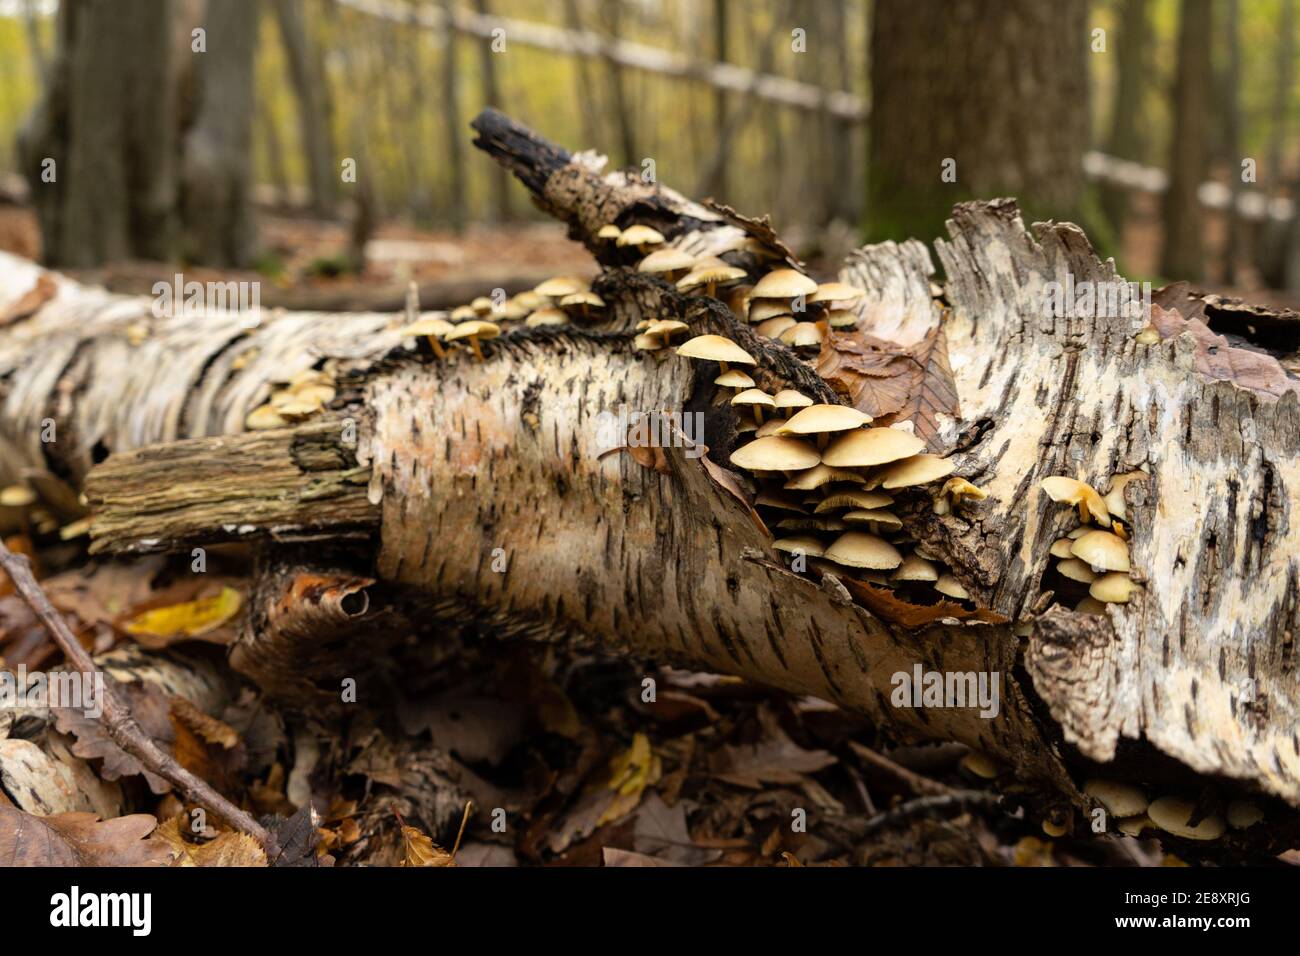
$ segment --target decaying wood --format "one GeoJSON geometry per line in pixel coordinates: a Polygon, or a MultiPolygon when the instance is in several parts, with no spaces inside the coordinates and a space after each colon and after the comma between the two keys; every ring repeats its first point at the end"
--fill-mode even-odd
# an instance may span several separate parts
{"type": "MultiPolygon", "coordinates": [[[[712,366],[632,348],[633,326],[644,316],[681,318],[694,333],[723,332],[757,358],[756,382],[834,402],[838,393],[785,345],[758,337],[718,302],[633,272],[630,255],[594,238],[604,223],[647,222],[692,252],[726,252],[746,264],[789,256],[764,224],[695,203],[627,172],[603,173],[592,155],[573,156],[492,112],[476,119],[480,145],[502,160],[607,268],[594,286],[611,306],[604,322],[559,329],[511,328],[483,346],[485,362],[458,348],[441,362],[401,340],[402,316],[279,314],[247,330],[232,316],[179,319],[150,315],[147,303],[61,282],[54,300],[0,332],[0,482],[43,468],[91,490],[96,548],[124,551],[190,546],[226,536],[211,517],[234,512],[229,486],[177,475],[168,460],[242,462],[250,483],[262,472],[284,497],[251,492],[240,536],[278,549],[277,536],[356,534],[337,575],[381,581],[391,602],[417,594],[437,616],[478,619],[504,634],[578,643],[740,675],[865,713],[900,740],[957,740],[990,753],[1033,799],[1031,811],[1093,806],[1078,788],[1088,775],[1131,777],[1152,792],[1263,797],[1270,825],[1226,837],[1228,846],[1279,849],[1292,837],[1300,798],[1300,704],[1296,673],[1300,404],[1292,387],[1275,394],[1197,372],[1197,338],[1185,332],[1147,346],[1136,339],[1144,320],[1121,314],[1054,317],[1043,306],[1046,283],[1118,280],[1071,224],[1023,226],[1012,201],[959,205],[937,250],[946,274],[946,316],[931,298],[932,261],[919,242],[868,247],[848,259],[841,277],[869,291],[857,308],[863,332],[905,346],[924,342],[942,327],[959,412],[927,411],[929,442],[990,498],[941,517],[922,493],[900,496],[905,530],[948,564],[984,613],[916,619],[900,615],[874,590],[830,574],[816,581],[789,571],[745,500],[748,476],[728,470],[736,417],[714,394],[712,366]],[[1098,617],[1052,605],[1048,548],[1074,521],[1038,489],[1043,477],[1068,473],[1106,490],[1111,475],[1142,468],[1150,477],[1127,488],[1138,596],[1098,617]],[[340,392],[322,418],[280,434],[232,439],[275,380],[324,363],[334,368],[340,392]],[[655,469],[611,448],[601,414],[620,410],[701,413],[707,460],[685,442],[665,448],[655,469]],[[1002,707],[991,720],[970,709],[894,707],[892,676],[924,670],[999,673],[1002,707]],[[327,479],[340,494],[309,508],[301,491],[315,479],[286,460],[284,449],[348,420],[358,428],[354,461],[334,460],[327,479]],[[256,464],[245,453],[260,439],[278,448],[256,464]],[[54,419],[58,443],[40,442],[40,424],[54,419]],[[368,511],[351,489],[364,468],[368,511]]],[[[244,670],[265,683],[308,635],[294,628],[244,636],[244,670]]],[[[0,269],[0,307],[27,292],[41,271],[8,258],[0,269]]]]}

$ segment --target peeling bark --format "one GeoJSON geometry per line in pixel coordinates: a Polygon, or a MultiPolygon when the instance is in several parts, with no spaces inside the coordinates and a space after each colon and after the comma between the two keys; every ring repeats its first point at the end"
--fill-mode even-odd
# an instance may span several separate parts
{"type": "MultiPolygon", "coordinates": [[[[218,516],[238,508],[239,493],[199,475],[178,483],[168,460],[226,462],[248,482],[245,538],[280,556],[277,528],[328,540],[334,529],[354,537],[338,575],[378,580],[388,601],[415,594],[440,616],[484,621],[503,634],[570,642],[732,673],[799,693],[814,694],[868,715],[900,740],[959,740],[995,756],[1038,814],[1060,801],[1091,807],[1077,787],[1087,775],[1128,777],[1161,794],[1268,795],[1272,825],[1224,838],[1230,849],[1284,847],[1300,792],[1296,658],[1300,405],[1292,388],[1277,397],[1201,376],[1191,335],[1139,345],[1143,319],[1095,314],[1053,319],[1042,307],[1047,281],[1116,281],[1075,226],[1049,223],[1026,231],[1011,200],[959,205],[937,250],[947,277],[947,315],[931,298],[932,263],[920,243],[867,247],[849,258],[840,277],[869,290],[858,308],[862,331],[902,343],[920,341],[941,322],[963,417],[942,419],[932,446],[991,497],[940,517],[922,493],[900,495],[905,531],[937,552],[988,615],[906,627],[854,600],[860,588],[829,574],[816,581],[790,571],[730,484],[744,493],[749,479],[710,468],[692,447],[666,447],[658,471],[608,449],[598,415],[619,410],[701,413],[710,464],[726,469],[735,440],[733,411],[714,394],[712,365],[632,349],[633,326],[644,316],[678,317],[699,332],[726,333],[758,359],[757,383],[835,401],[835,392],[786,346],[758,338],[718,303],[631,271],[625,254],[594,238],[601,224],[647,221],[686,249],[728,253],[745,264],[789,255],[766,227],[622,173],[603,174],[592,155],[572,156],[490,112],[476,121],[481,145],[502,160],[607,266],[595,287],[610,305],[608,319],[585,328],[511,329],[484,345],[485,362],[458,348],[444,362],[402,345],[400,316],[279,314],[249,331],[231,317],[156,319],[142,302],[64,283],[45,308],[0,330],[0,483],[41,468],[91,490],[96,548],[129,551],[220,539],[218,516]],[[1048,547],[1076,521],[1038,489],[1042,477],[1070,473],[1106,490],[1111,475],[1144,467],[1150,479],[1127,486],[1133,563],[1142,588],[1133,602],[1096,617],[1051,604],[1048,547]],[[280,433],[232,438],[278,378],[328,363],[340,390],[323,417],[280,433]],[[990,720],[969,709],[893,707],[893,674],[923,669],[1000,673],[1001,711],[990,720]],[[303,511],[312,476],[285,451],[348,420],[358,428],[354,460],[334,459],[326,471],[339,494],[303,511]],[[56,420],[58,442],[39,441],[43,418],[56,420]],[[365,502],[353,492],[358,474],[369,482],[365,502]],[[275,450],[248,460],[255,441],[275,450]],[[147,338],[124,332],[143,322],[147,338]]],[[[250,630],[235,657],[328,664],[293,647],[311,640],[312,626],[250,630]]],[[[0,308],[22,295],[41,273],[34,265],[0,259],[0,308]]],[[[353,623],[336,619],[325,628],[348,635],[353,623]]],[[[275,666],[244,665],[264,678],[275,666]]]]}

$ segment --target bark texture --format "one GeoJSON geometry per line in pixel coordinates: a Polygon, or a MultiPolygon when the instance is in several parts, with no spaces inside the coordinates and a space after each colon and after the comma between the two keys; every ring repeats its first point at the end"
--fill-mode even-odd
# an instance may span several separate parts
{"type": "MultiPolygon", "coordinates": [[[[1216,372],[1190,333],[1143,346],[1135,337],[1145,320],[1097,314],[1055,319],[1043,309],[1046,282],[1117,279],[1071,224],[1023,227],[1013,201],[959,205],[937,249],[948,278],[946,314],[931,297],[932,262],[920,242],[865,247],[846,262],[842,277],[869,290],[858,310],[863,331],[899,342],[918,342],[942,322],[961,416],[940,416],[934,447],[991,496],[975,508],[936,516],[925,494],[901,495],[905,529],[950,566],[985,613],[906,622],[849,576],[804,577],[790,571],[745,500],[748,477],[728,469],[736,418],[715,393],[713,366],[632,348],[633,327],[643,316],[680,317],[695,333],[724,332],[757,358],[756,383],[834,401],[836,392],[784,344],[758,338],[720,303],[635,273],[594,231],[607,222],[647,221],[684,248],[719,252],[757,241],[732,257],[787,255],[767,227],[567,153],[490,112],[476,120],[480,145],[509,164],[543,207],[568,223],[608,267],[594,287],[611,306],[606,320],[584,328],[511,329],[484,345],[485,362],[458,348],[443,362],[403,344],[399,316],[280,314],[249,331],[220,314],[199,322],[153,318],[144,303],[61,282],[55,300],[0,332],[0,484],[37,468],[89,486],[96,547],[137,552],[231,535],[192,516],[233,506],[228,482],[202,503],[201,481],[174,483],[167,460],[244,460],[250,441],[270,442],[245,480],[247,503],[234,537],[277,554],[276,534],[347,532],[352,563],[335,577],[331,632],[353,634],[353,619],[414,594],[435,617],[485,621],[502,633],[579,643],[734,673],[867,713],[899,739],[956,739],[993,754],[1043,814],[1063,802],[1090,807],[1078,786],[1091,773],[1139,779],[1155,796],[1173,792],[1264,795],[1278,826],[1226,837],[1226,847],[1284,846],[1300,791],[1296,658],[1300,405],[1291,379],[1271,393],[1244,387],[1216,372]],[[1128,485],[1133,561],[1142,587],[1134,601],[1094,617],[1051,604],[1048,547],[1072,525],[1069,511],[1038,490],[1042,477],[1069,473],[1105,489],[1110,475],[1143,467],[1150,479],[1128,485]],[[333,368],[340,391],[322,418],[279,434],[231,439],[277,380],[310,365],[333,368]],[[971,709],[894,706],[892,676],[924,670],[998,672],[1003,700],[996,718],[982,719],[971,709]],[[654,469],[611,449],[606,417],[622,409],[701,413],[707,458],[691,447],[664,447],[654,469]],[[298,503],[313,479],[290,451],[312,436],[328,448],[329,487],[367,480],[367,499],[341,492],[304,523],[298,503]],[[355,448],[328,437],[332,422],[356,426],[355,448]],[[58,442],[40,442],[41,420],[56,419],[58,442]],[[141,322],[150,334],[128,338],[123,329],[141,322]],[[157,443],[196,438],[180,450],[157,443]]],[[[251,628],[234,659],[269,685],[286,660],[309,661],[310,626],[251,628]]],[[[8,258],[0,269],[0,307],[29,290],[40,270],[8,258]]]]}

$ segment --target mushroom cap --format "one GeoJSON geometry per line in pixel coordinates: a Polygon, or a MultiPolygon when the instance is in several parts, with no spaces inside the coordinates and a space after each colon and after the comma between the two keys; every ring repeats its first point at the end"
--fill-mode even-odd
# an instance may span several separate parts
{"type": "Polygon", "coordinates": [[[492,314],[499,320],[516,320],[525,318],[529,311],[516,297],[506,300],[499,309],[495,309],[492,314]]]}
{"type": "Polygon", "coordinates": [[[623,230],[616,240],[616,246],[637,246],[662,244],[665,240],[664,236],[658,231],[648,226],[640,224],[634,224],[623,230]]]}
{"type": "Polygon", "coordinates": [[[611,223],[602,226],[597,233],[597,238],[604,239],[616,239],[620,236],[622,231],[616,224],[611,223]]]}
{"type": "Polygon", "coordinates": [[[1257,805],[1249,801],[1241,800],[1234,800],[1229,802],[1227,809],[1227,822],[1233,829],[1246,829],[1264,820],[1264,813],[1257,805]]]}
{"type": "Polygon", "coordinates": [[[605,306],[604,300],[597,294],[589,290],[585,290],[564,296],[559,300],[559,305],[563,307],[586,306],[601,308],[605,306]]]}
{"type": "Polygon", "coordinates": [[[749,388],[754,386],[754,380],[749,375],[738,369],[730,369],[726,372],[721,374],[714,380],[714,384],[724,387],[737,388],[749,388]]]}
{"type": "Polygon", "coordinates": [[[500,333],[500,327],[492,322],[484,320],[470,320],[456,326],[445,337],[446,341],[450,341],[473,337],[481,339],[489,339],[497,337],[500,333]]]}
{"type": "Polygon", "coordinates": [[[879,536],[859,531],[845,531],[824,553],[824,557],[838,564],[850,567],[877,570],[890,570],[898,567],[902,562],[902,556],[894,546],[879,536]]]}
{"type": "Polygon", "coordinates": [[[977,750],[971,750],[960,760],[960,766],[969,772],[984,779],[995,779],[998,775],[998,766],[992,759],[982,752],[977,750]]]}
{"type": "Polygon", "coordinates": [[[850,489],[829,495],[817,504],[813,513],[821,513],[838,509],[875,509],[887,507],[893,503],[892,497],[881,492],[871,491],[860,489],[850,489]]]}
{"type": "Polygon", "coordinates": [[[1113,476],[1110,489],[1103,498],[1109,513],[1127,522],[1126,507],[1124,492],[1126,485],[1135,480],[1149,478],[1149,475],[1141,471],[1136,471],[1113,476]]]}
{"type": "Polygon", "coordinates": [[[753,504],[769,507],[775,509],[789,511],[801,514],[805,514],[805,508],[797,501],[775,493],[766,491],[758,493],[753,504]]]}
{"type": "Polygon", "coordinates": [[[1102,602],[1124,604],[1130,600],[1132,593],[1136,590],[1136,586],[1126,573],[1118,572],[1109,572],[1097,578],[1092,583],[1089,590],[1089,595],[1095,599],[1102,602]]]}
{"type": "Polygon", "coordinates": [[[938,573],[935,565],[930,561],[914,554],[906,556],[900,565],[890,577],[895,581],[915,581],[936,582],[938,578],[938,573]]]}
{"type": "Polygon", "coordinates": [[[771,407],[775,404],[773,397],[759,388],[749,388],[735,395],[731,400],[732,406],[743,405],[759,405],[771,407]]]}
{"type": "Polygon", "coordinates": [[[836,531],[845,531],[848,527],[844,522],[834,518],[817,518],[809,516],[802,516],[782,519],[777,522],[776,527],[780,529],[801,530],[836,531]]]}
{"type": "Polygon", "coordinates": [[[808,347],[820,345],[823,337],[821,329],[814,322],[797,322],[792,326],[788,327],[780,334],[779,340],[793,347],[808,347]]]}
{"type": "Polygon", "coordinates": [[[266,404],[253,409],[246,418],[245,427],[249,430],[267,430],[282,427],[288,423],[272,405],[266,404]]]}
{"type": "Polygon", "coordinates": [[[789,303],[781,300],[768,300],[752,299],[749,305],[747,316],[749,322],[755,324],[775,317],[789,316],[793,318],[793,314],[789,303]]]}
{"type": "Polygon", "coordinates": [[[812,399],[793,389],[781,389],[774,395],[775,406],[778,408],[803,408],[813,404],[812,399]]]}
{"type": "Polygon", "coordinates": [[[1097,778],[1093,778],[1085,781],[1084,792],[1099,801],[1110,814],[1116,817],[1130,817],[1145,812],[1150,801],[1138,787],[1122,782],[1097,778]]]}
{"type": "MultiPolygon", "coordinates": [[[[549,305],[549,297],[542,294],[534,290],[527,290],[514,296],[511,300],[527,311],[532,311],[549,305]]],[[[547,280],[548,282],[557,280],[547,280]]]]}
{"type": "Polygon", "coordinates": [[[479,316],[487,315],[494,310],[495,304],[492,299],[486,296],[478,296],[471,301],[470,306],[479,316]]]}
{"type": "Polygon", "coordinates": [[[756,333],[767,338],[779,338],[782,333],[795,325],[797,321],[791,316],[778,316],[761,322],[755,326],[756,333]]]}
{"type": "Polygon", "coordinates": [[[780,429],[780,434],[821,434],[856,429],[870,422],[871,418],[858,410],[849,406],[830,404],[812,404],[793,415],[780,429]]]}
{"type": "Polygon", "coordinates": [[[914,456],[925,448],[924,441],[905,431],[891,428],[874,427],[852,431],[832,442],[823,455],[823,462],[833,467],[846,468],[867,467],[885,464],[914,456]]]}
{"type": "Polygon", "coordinates": [[[686,275],[677,281],[676,288],[680,291],[688,291],[711,283],[715,285],[733,282],[744,277],[747,273],[742,269],[724,264],[717,266],[695,267],[686,275]]]}
{"type": "Polygon", "coordinates": [[[1085,562],[1075,558],[1059,561],[1056,567],[1057,571],[1070,580],[1091,584],[1097,577],[1085,562]]]}
{"type": "Polygon", "coordinates": [[[670,336],[677,332],[686,330],[690,327],[685,323],[678,320],[663,319],[651,321],[645,330],[646,334],[663,338],[670,336]]]}
{"type": "Polygon", "coordinates": [[[36,492],[24,485],[12,485],[0,490],[0,506],[15,508],[24,508],[33,505],[37,499],[36,492]]]}
{"type": "Polygon", "coordinates": [[[590,288],[588,281],[576,276],[558,276],[546,280],[535,287],[533,291],[539,295],[551,298],[559,298],[579,292],[586,291],[590,288]]]}
{"type": "Polygon", "coordinates": [[[1106,604],[1090,596],[1086,596],[1079,601],[1075,607],[1075,612],[1096,615],[1104,615],[1106,604]]]}
{"type": "Polygon", "coordinates": [[[463,305],[455,308],[450,312],[450,318],[452,322],[459,323],[477,318],[478,314],[471,305],[463,305]]]}
{"type": "Polygon", "coordinates": [[[756,432],[759,426],[753,419],[743,419],[736,425],[736,433],[741,434],[756,432]]]}
{"type": "Polygon", "coordinates": [[[791,299],[801,295],[810,296],[817,291],[817,283],[807,276],[793,269],[783,268],[767,273],[756,283],[752,294],[755,299],[765,298],[791,299]]]}
{"type": "Polygon", "coordinates": [[[776,434],[782,422],[779,418],[772,418],[757,427],[755,433],[756,437],[764,437],[776,434]]]}
{"type": "Polygon", "coordinates": [[[857,472],[845,469],[835,468],[820,463],[815,467],[790,478],[783,487],[787,490],[796,490],[805,491],[817,489],[833,482],[850,482],[858,484],[864,484],[867,478],[857,472]]]}
{"type": "Polygon", "coordinates": [[[829,326],[834,329],[856,327],[858,320],[857,314],[848,310],[830,310],[825,313],[825,318],[829,326]]]}
{"type": "Polygon", "coordinates": [[[691,269],[695,263],[695,256],[673,246],[653,251],[640,261],[637,267],[637,272],[652,274],[658,274],[691,269]]]}
{"type": "Polygon", "coordinates": [[[800,471],[818,465],[820,458],[815,448],[797,439],[778,436],[767,436],[753,441],[735,450],[730,457],[734,465],[748,470],[773,471],[800,471]]]}
{"type": "Polygon", "coordinates": [[[1040,484],[1045,493],[1054,501],[1077,505],[1082,503],[1095,520],[1104,527],[1109,527],[1110,521],[1109,512],[1103,499],[1091,486],[1084,482],[1065,476],[1052,476],[1042,480],[1040,484]]]}
{"type": "Polygon", "coordinates": [[[1107,571],[1128,572],[1131,568],[1127,543],[1117,535],[1107,531],[1092,530],[1072,542],[1072,555],[1083,561],[1095,571],[1107,571]]]}
{"type": "Polygon", "coordinates": [[[667,347],[665,343],[660,337],[644,333],[637,334],[633,340],[634,348],[641,350],[661,350],[667,347]]]}
{"type": "Polygon", "coordinates": [[[855,300],[865,295],[864,290],[841,282],[829,282],[818,285],[815,290],[809,297],[808,301],[813,303],[828,302],[842,302],[855,300]]]}
{"type": "Polygon", "coordinates": [[[929,483],[950,474],[955,466],[951,460],[930,454],[918,454],[892,464],[877,474],[878,486],[888,489],[908,487],[929,483]]]}
{"type": "Polygon", "coordinates": [[[1152,802],[1147,808],[1147,815],[1157,827],[1176,836],[1196,840],[1216,840],[1224,834],[1225,822],[1221,817],[1211,815],[1204,818],[1193,827],[1189,822],[1195,810],[1195,803],[1176,797],[1162,797],[1152,802]]]}
{"type": "Polygon", "coordinates": [[[944,595],[958,599],[965,600],[970,598],[969,592],[965,588],[951,573],[945,573],[940,576],[934,585],[935,589],[944,595]]]}
{"type": "Polygon", "coordinates": [[[719,335],[706,334],[694,337],[677,348],[677,354],[684,357],[746,365],[756,365],[756,361],[736,343],[719,335]]]}
{"type": "Polygon", "coordinates": [[[1060,538],[1053,542],[1049,550],[1050,555],[1059,559],[1067,560],[1073,557],[1072,548],[1074,541],[1068,538],[1060,538]]]}
{"type": "Polygon", "coordinates": [[[569,325],[568,315],[561,309],[553,307],[537,309],[525,320],[525,326],[531,328],[548,326],[569,325]]]}
{"type": "Polygon", "coordinates": [[[947,480],[941,488],[940,494],[956,500],[967,496],[976,500],[985,500],[988,496],[987,492],[962,477],[954,477],[947,480]]]}
{"type": "Polygon", "coordinates": [[[882,527],[891,530],[896,530],[902,527],[901,519],[888,510],[877,508],[869,508],[865,509],[854,509],[844,512],[840,517],[845,521],[851,524],[861,524],[876,525],[878,529],[882,527]]]}
{"type": "Polygon", "coordinates": [[[808,535],[801,535],[777,539],[772,546],[775,550],[790,553],[801,551],[808,557],[821,557],[824,553],[824,546],[818,538],[808,535]]]}

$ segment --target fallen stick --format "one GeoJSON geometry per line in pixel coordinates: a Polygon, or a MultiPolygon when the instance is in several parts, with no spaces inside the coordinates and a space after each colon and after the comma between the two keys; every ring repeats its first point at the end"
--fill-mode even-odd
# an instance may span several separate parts
{"type": "MultiPolygon", "coordinates": [[[[175,759],[163,751],[138,725],[124,701],[106,684],[103,692],[100,720],[113,741],[150,771],[167,780],[191,802],[204,805],[232,825],[256,839],[272,862],[279,854],[280,848],[274,836],[204,781],[177,763],[175,759]]],[[[32,573],[29,558],[11,551],[0,540],[0,566],[8,575],[18,593],[33,611],[73,667],[88,676],[97,673],[94,662],[53,606],[32,573]]]]}

